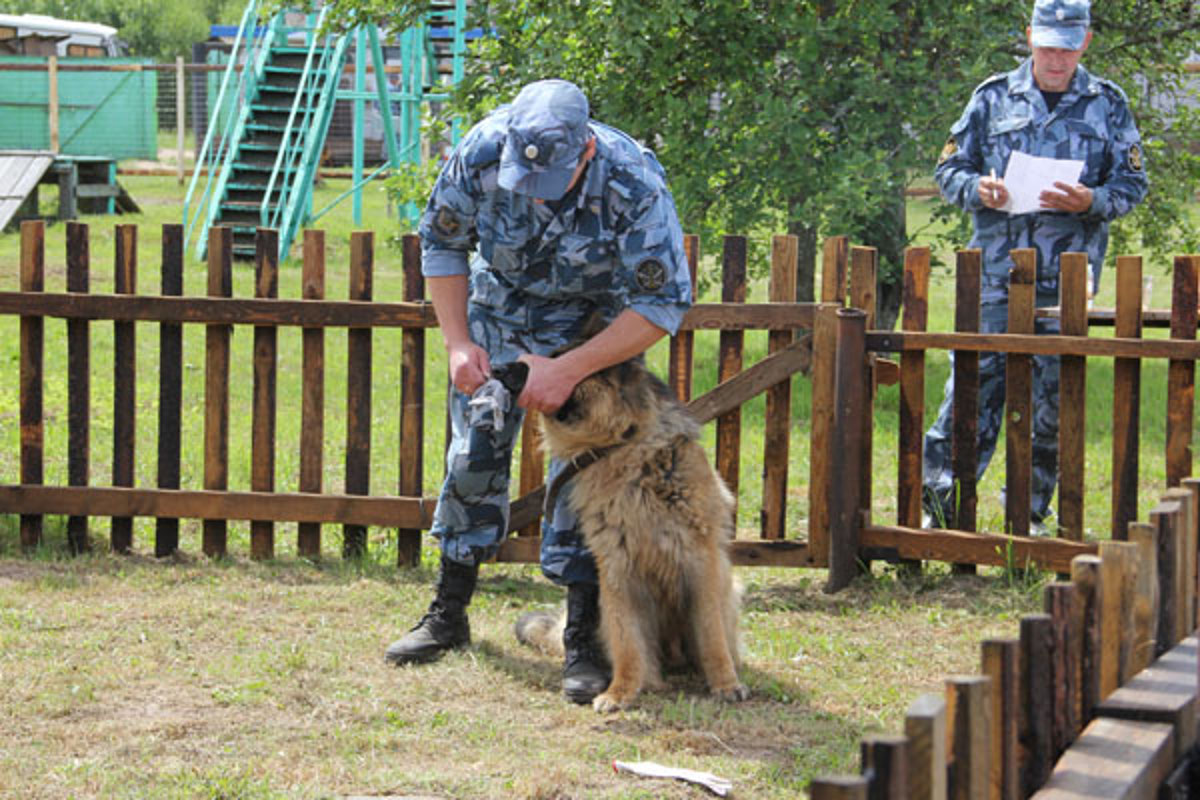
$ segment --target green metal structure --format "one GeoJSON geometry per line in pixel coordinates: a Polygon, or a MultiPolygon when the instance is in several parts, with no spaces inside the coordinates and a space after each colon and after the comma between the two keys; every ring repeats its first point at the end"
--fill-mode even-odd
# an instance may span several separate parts
{"type": "Polygon", "coordinates": [[[447,99],[445,76],[454,84],[461,79],[465,49],[464,26],[466,0],[451,0],[430,13],[425,22],[396,36],[401,56],[398,91],[391,88],[379,32],[374,25],[363,25],[343,35],[321,35],[328,5],[308,15],[285,10],[260,23],[260,0],[251,0],[243,14],[184,203],[185,233],[199,259],[205,255],[209,229],[216,224],[232,227],[234,258],[253,258],[256,227],[270,227],[279,231],[280,260],[285,258],[299,229],[320,217],[347,196],[354,194],[354,223],[361,224],[361,188],[389,167],[421,163],[420,128],[422,103],[447,99]],[[352,100],[354,109],[353,172],[357,180],[347,192],[316,214],[312,210],[312,191],[335,103],[339,99],[352,100]],[[370,175],[363,176],[363,121],[366,101],[379,102],[388,159],[370,175]],[[338,89],[352,44],[355,55],[354,89],[338,89]],[[368,57],[376,79],[373,92],[365,89],[368,57]]]}

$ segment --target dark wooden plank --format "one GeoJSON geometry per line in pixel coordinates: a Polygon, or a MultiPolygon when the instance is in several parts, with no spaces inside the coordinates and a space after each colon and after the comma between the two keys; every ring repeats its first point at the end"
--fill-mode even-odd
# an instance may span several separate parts
{"type": "Polygon", "coordinates": [[[895,526],[866,525],[859,532],[860,547],[876,558],[905,558],[995,566],[1032,567],[1059,572],[1069,571],[1071,559],[1077,555],[1097,552],[1095,544],[1045,538],[1012,537],[1001,534],[940,530],[911,529],[895,526]]]}
{"type": "MultiPolygon", "coordinates": [[[[72,319],[67,321],[68,375],[68,483],[72,486],[86,486],[90,480],[90,323],[86,320],[72,319]]],[[[88,225],[76,222],[68,222],[66,230],[67,248],[67,292],[88,293],[90,281],[90,255],[88,225]]],[[[68,517],[67,526],[68,545],[74,554],[90,550],[87,515],[68,517]]]]}
{"type": "MultiPolygon", "coordinates": [[[[183,333],[181,324],[164,322],[159,324],[159,362],[157,462],[156,486],[165,489],[179,489],[181,476],[182,375],[183,371],[183,333]]],[[[184,249],[184,230],[181,224],[163,224],[161,232],[161,262],[160,269],[161,293],[165,296],[182,296],[183,290],[184,249]]],[[[170,517],[159,517],[156,521],[154,550],[157,557],[169,556],[179,549],[179,519],[170,517]]]]}
{"type": "Polygon", "coordinates": [[[1055,760],[1073,742],[1082,728],[1081,714],[1082,648],[1081,620],[1079,616],[1077,590],[1073,584],[1065,582],[1053,582],[1044,586],[1044,608],[1051,619],[1052,633],[1051,691],[1053,702],[1051,738],[1055,760]]]}
{"type": "MultiPolygon", "coordinates": [[[[1116,358],[1113,363],[1112,434],[1112,519],[1111,538],[1120,540],[1126,538],[1128,525],[1137,519],[1141,361],[1136,358],[1116,358]]],[[[1117,257],[1117,291],[1114,336],[1127,339],[1140,339],[1142,335],[1142,260],[1140,256],[1117,257]]]]}
{"type": "MultiPolygon", "coordinates": [[[[205,443],[204,488],[208,490],[224,490],[228,488],[229,390],[231,324],[211,324],[206,327],[205,414],[205,443]]],[[[232,230],[221,225],[210,229],[208,246],[207,279],[207,292],[210,297],[230,297],[232,293],[232,230]]],[[[203,519],[202,549],[205,555],[211,558],[223,557],[227,551],[227,524],[225,519],[215,516],[203,519]]]]}
{"type": "Polygon", "coordinates": [[[810,800],[869,800],[869,780],[863,776],[822,776],[812,780],[809,789],[810,800]]]}
{"type": "MultiPolygon", "coordinates": [[[[977,526],[978,416],[979,377],[979,354],[971,351],[955,351],[952,375],[953,387],[951,454],[953,473],[957,482],[954,507],[949,525],[960,530],[975,531],[977,526]]],[[[961,333],[978,333],[980,325],[982,255],[979,249],[958,250],[956,263],[955,331],[961,333]]],[[[975,565],[958,563],[952,567],[955,573],[973,573],[975,565]]]]}
{"type": "Polygon", "coordinates": [[[999,800],[1020,800],[1018,728],[1019,730],[1019,639],[990,639],[983,642],[981,648],[982,673],[991,680],[991,708],[989,797],[999,800]]]}
{"type": "Polygon", "coordinates": [[[1194,635],[1185,639],[1115,691],[1098,706],[1097,714],[1103,717],[1170,724],[1174,731],[1176,761],[1181,760],[1196,742],[1197,726],[1197,640],[1194,635]]]}
{"type": "Polygon", "coordinates": [[[1045,783],[1054,765],[1053,708],[1053,623],[1049,614],[1028,614],[1020,620],[1020,679],[1021,693],[1019,734],[1020,758],[1024,796],[1029,796],[1045,783]]]}
{"type": "MultiPolygon", "coordinates": [[[[851,247],[850,293],[849,306],[862,310],[865,315],[865,329],[875,328],[876,308],[878,253],[874,247],[851,247]]],[[[873,378],[874,355],[864,359],[864,370],[861,426],[862,468],[860,472],[859,507],[869,512],[873,504],[873,462],[874,398],[875,382],[873,378]]]]}
{"type": "MultiPolygon", "coordinates": [[[[1076,356],[1063,356],[1060,360],[1059,444],[1058,536],[1078,541],[1083,539],[1083,501],[1086,427],[1086,359],[1076,356]]],[[[1087,336],[1087,301],[1089,278],[1087,255],[1083,253],[1064,253],[1060,256],[1061,330],[1062,335],[1087,336]]]]}
{"type": "MultiPolygon", "coordinates": [[[[668,383],[681,403],[685,403],[691,400],[694,351],[694,331],[682,329],[670,339],[669,349],[668,383]]],[[[697,293],[697,267],[699,259],[699,236],[689,234],[684,236],[684,248],[691,279],[692,297],[695,298],[697,293]]]]}
{"type": "MultiPolygon", "coordinates": [[[[1032,358],[1023,354],[1009,354],[1006,360],[1006,404],[1005,408],[1006,454],[1006,498],[1005,521],[1006,531],[1015,535],[1029,535],[1032,477],[1032,358]]],[[[1014,266],[1011,271],[1008,301],[1008,332],[1018,334],[1033,334],[1034,328],[1036,250],[1019,248],[1011,253],[1014,266]]]]}
{"type": "Polygon", "coordinates": [[[944,697],[936,694],[924,694],[915,700],[906,713],[904,730],[908,741],[908,795],[911,800],[945,800],[947,796],[947,771],[946,702],[944,697]]]}
{"type": "Polygon", "coordinates": [[[1037,800],[1135,800],[1154,797],[1159,786],[1172,770],[1174,746],[1171,725],[1098,718],[1087,726],[1081,736],[1056,764],[1052,773],[1033,797],[1037,800]]]}
{"type": "Polygon", "coordinates": [[[991,679],[984,676],[952,677],[946,681],[949,755],[948,772],[948,796],[957,800],[986,800],[989,796],[991,747],[989,739],[991,728],[991,679]]]}
{"type": "MultiPolygon", "coordinates": [[[[760,537],[766,539],[782,539],[786,537],[786,520],[791,411],[791,381],[790,376],[767,389],[763,434],[764,442],[762,477],[762,496],[760,516],[760,537]]],[[[771,266],[769,298],[772,302],[794,302],[796,298],[796,276],[798,260],[798,238],[794,236],[774,236],[772,242],[771,266]]],[[[773,331],[768,334],[768,354],[773,355],[793,343],[794,333],[790,331],[773,331]]]]}
{"type": "Polygon", "coordinates": [[[269,493],[192,490],[135,489],[119,487],[58,487],[11,485],[0,487],[0,514],[28,510],[32,513],[113,515],[137,517],[164,516],[229,520],[267,519],[279,522],[344,522],[360,525],[403,525],[411,527],[427,527],[431,521],[433,498],[362,497],[343,494],[269,493]]]}
{"type": "Polygon", "coordinates": [[[836,377],[837,304],[825,303],[819,308],[814,324],[812,361],[811,418],[809,468],[809,546],[815,566],[828,565],[829,551],[831,489],[833,485],[832,460],[834,445],[834,392],[836,377]]]}
{"type": "Polygon", "coordinates": [[[747,304],[728,301],[720,304],[696,304],[686,313],[679,329],[685,331],[708,330],[736,331],[755,330],[803,330],[812,328],[816,307],[811,303],[769,303],[747,304]]]}
{"type": "Polygon", "coordinates": [[[903,736],[883,734],[870,734],[862,738],[860,745],[861,773],[871,781],[868,793],[869,800],[908,800],[907,751],[907,738],[903,736]]]}
{"type": "MultiPolygon", "coordinates": [[[[901,353],[900,372],[897,521],[900,526],[915,528],[921,527],[923,462],[922,458],[925,403],[925,356],[923,352],[901,353]]],[[[926,247],[906,249],[904,271],[902,328],[907,331],[922,331],[926,328],[928,316],[928,295],[930,268],[930,250],[926,247]]]]}
{"type": "MultiPolygon", "coordinates": [[[[354,495],[368,495],[370,482],[372,332],[370,328],[351,328],[347,335],[347,395],[346,411],[347,421],[345,471],[345,492],[354,495]]],[[[370,231],[355,231],[351,236],[349,291],[351,300],[368,301],[372,299],[373,283],[374,234],[370,231]]],[[[367,543],[366,528],[360,525],[347,524],[343,526],[343,557],[356,558],[365,555],[367,543]]]]}
{"type": "MultiPolygon", "coordinates": [[[[253,351],[253,388],[251,442],[251,490],[263,492],[273,492],[275,487],[277,330],[274,326],[259,325],[254,328],[253,351]]],[[[278,296],[278,265],[279,235],[275,229],[258,228],[255,238],[255,297],[272,298],[278,296]]],[[[251,546],[251,558],[258,560],[274,558],[274,524],[268,520],[252,520],[250,524],[251,546]]]]}
{"type": "Polygon", "coordinates": [[[1200,342],[1191,340],[1149,339],[1083,338],[1044,334],[1029,335],[1019,334],[984,334],[972,335],[938,332],[870,331],[867,336],[867,349],[872,352],[923,349],[946,349],[1044,355],[1153,359],[1200,359],[1200,342]]]}
{"type": "Polygon", "coordinates": [[[1080,721],[1085,724],[1094,716],[1094,707],[1102,700],[1100,663],[1103,650],[1101,615],[1103,585],[1101,574],[1102,561],[1098,555],[1081,555],[1071,561],[1071,579],[1076,588],[1076,606],[1080,619],[1080,721]]]}
{"type": "Polygon", "coordinates": [[[1136,567],[1136,590],[1134,594],[1134,629],[1130,668],[1135,673],[1149,665],[1155,656],[1156,648],[1156,630],[1158,614],[1157,535],[1155,526],[1139,522],[1130,524],[1128,530],[1128,541],[1137,547],[1136,567]]]}
{"type": "Polygon", "coordinates": [[[844,304],[846,296],[846,284],[849,250],[849,239],[843,235],[826,238],[823,249],[820,298],[822,303],[844,304]]]}
{"type": "Polygon", "coordinates": [[[694,418],[703,423],[740,408],[745,402],[798,372],[802,372],[811,365],[813,353],[810,347],[809,337],[805,336],[761,360],[752,366],[743,370],[705,394],[687,404],[688,411],[694,418]]]}
{"type": "MultiPolygon", "coordinates": [[[[1171,359],[1168,365],[1168,388],[1166,444],[1166,471],[1167,485],[1173,487],[1192,474],[1192,440],[1194,424],[1195,389],[1195,361],[1188,359],[1171,359]]],[[[1200,256],[1176,256],[1174,264],[1172,302],[1171,338],[1177,340],[1195,340],[1197,323],[1197,273],[1200,268],[1200,256]]]]}
{"type": "MultiPolygon", "coordinates": [[[[721,414],[717,419],[716,430],[715,467],[735,498],[735,515],[740,476],[741,406],[721,414]]],[[[726,235],[723,240],[722,269],[722,303],[743,303],[746,298],[747,255],[747,237],[726,235]]],[[[743,331],[724,330],[719,334],[718,381],[723,382],[735,377],[743,369],[743,331]]]]}
{"type": "MultiPolygon", "coordinates": [[[[401,404],[400,426],[401,436],[398,492],[402,496],[421,497],[423,484],[426,363],[426,335],[424,329],[406,329],[402,336],[401,404]]],[[[421,250],[419,236],[405,235],[403,242],[404,301],[419,302],[424,299],[425,291],[424,279],[421,273],[421,250]]],[[[416,566],[420,563],[421,541],[421,529],[399,528],[397,532],[397,565],[402,566],[416,566]]]]}
{"type": "Polygon", "coordinates": [[[1180,503],[1173,501],[1162,501],[1150,511],[1150,522],[1155,528],[1157,539],[1157,554],[1159,613],[1156,628],[1156,656],[1168,650],[1185,635],[1181,621],[1182,613],[1179,607],[1177,582],[1180,574],[1179,559],[1179,550],[1181,542],[1180,519],[1181,512],[1180,503]]]}
{"type": "MultiPolygon", "coordinates": [[[[136,397],[136,341],[135,322],[114,321],[113,346],[113,424],[112,485],[128,487],[133,486],[135,459],[136,432],[135,423],[136,397]]],[[[118,294],[137,294],[137,229],[135,225],[117,225],[114,232],[115,258],[115,272],[114,291],[118,294]]],[[[114,552],[125,553],[132,549],[132,517],[113,517],[111,525],[111,547],[114,552]]]]}
{"type": "Polygon", "coordinates": [[[1169,489],[1162,494],[1163,499],[1178,502],[1181,508],[1180,529],[1180,548],[1177,575],[1178,579],[1176,596],[1182,618],[1180,622],[1182,631],[1187,632],[1195,630],[1196,574],[1197,543],[1196,538],[1197,496],[1195,490],[1200,484],[1193,478],[1183,478],[1178,486],[1169,489]]]}
{"type": "MultiPolygon", "coordinates": [[[[322,327],[305,327],[302,334],[302,404],[301,411],[299,492],[321,493],[323,484],[324,408],[325,377],[324,372],[325,346],[325,333],[322,327]]],[[[305,229],[303,241],[302,294],[305,300],[322,301],[325,296],[325,234],[323,230],[305,229]]],[[[297,530],[297,550],[302,558],[319,559],[321,555],[321,527],[319,523],[301,522],[297,530]]]]}
{"type": "Polygon", "coordinates": [[[1200,608],[1200,552],[1200,478],[1188,477],[1182,480],[1179,488],[1167,490],[1166,496],[1170,498],[1176,493],[1188,492],[1191,496],[1186,503],[1189,518],[1185,532],[1186,559],[1185,563],[1186,571],[1184,578],[1187,583],[1188,602],[1186,628],[1194,631],[1200,624],[1200,617],[1196,616],[1200,608]]]}
{"type": "Polygon", "coordinates": [[[1097,594],[1101,646],[1099,662],[1099,699],[1104,698],[1120,685],[1121,671],[1121,649],[1123,613],[1122,604],[1125,581],[1125,556],[1123,552],[1110,548],[1098,551],[1101,559],[1099,590],[1097,594]]]}
{"type": "MultiPolygon", "coordinates": [[[[38,316],[23,315],[20,321],[19,411],[20,421],[20,479],[23,484],[42,484],[44,476],[44,320],[38,316]]],[[[21,222],[20,283],[22,291],[34,293],[44,291],[45,256],[44,251],[44,223],[38,219],[21,222]]],[[[43,522],[41,516],[25,513],[20,518],[20,540],[23,548],[34,548],[41,542],[43,522]]]]}
{"type": "Polygon", "coordinates": [[[847,586],[858,573],[860,533],[862,527],[861,472],[866,469],[864,449],[861,438],[863,429],[862,419],[866,411],[866,396],[863,340],[867,315],[860,309],[844,308],[837,311],[836,377],[833,406],[837,411],[833,424],[832,440],[835,444],[831,459],[829,572],[826,591],[836,591],[847,586]]]}

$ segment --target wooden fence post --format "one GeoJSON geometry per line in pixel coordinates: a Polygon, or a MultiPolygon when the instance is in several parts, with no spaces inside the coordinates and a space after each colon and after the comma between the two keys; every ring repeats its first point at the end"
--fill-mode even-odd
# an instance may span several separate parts
{"type": "MultiPolygon", "coordinates": [[[[762,478],[762,508],[760,514],[760,538],[778,540],[786,537],[786,508],[790,443],[791,377],[777,383],[766,391],[764,429],[764,448],[762,478]]],[[[796,267],[798,259],[798,238],[794,236],[775,236],[772,241],[771,270],[769,296],[770,302],[791,303],[796,302],[796,267]]],[[[792,343],[795,333],[790,330],[768,332],[768,355],[773,355],[792,343]]]]}
{"type": "Polygon", "coordinates": [[[1150,511],[1151,524],[1155,529],[1157,540],[1157,556],[1159,611],[1156,629],[1156,657],[1170,649],[1185,635],[1179,596],[1182,566],[1180,555],[1182,532],[1180,523],[1181,511],[1179,502],[1163,500],[1150,511]]]}
{"type": "MultiPolygon", "coordinates": [[[[1029,533],[1031,501],[1032,425],[1032,355],[1008,353],[1006,357],[1006,533],[1026,537],[1029,533]]],[[[1034,334],[1036,251],[1028,248],[1010,251],[1014,266],[1010,273],[1007,332],[1011,334],[1034,334]]]]}
{"type": "Polygon", "coordinates": [[[991,708],[989,797],[995,800],[1016,800],[1020,798],[1018,729],[1020,717],[1020,679],[1019,664],[1020,642],[1016,639],[990,639],[983,642],[981,648],[982,673],[991,680],[991,708]]]}
{"type": "Polygon", "coordinates": [[[1180,502],[1182,516],[1181,521],[1180,579],[1179,596],[1181,604],[1182,622],[1185,633],[1196,630],[1197,533],[1197,521],[1200,511],[1197,502],[1200,498],[1200,481],[1192,478],[1184,478],[1177,487],[1168,489],[1163,495],[1164,499],[1180,502]]]}
{"type": "MultiPolygon", "coordinates": [[[[926,360],[925,351],[902,351],[900,358],[900,385],[897,520],[899,525],[912,528],[921,528],[923,477],[923,454],[925,375],[926,360]]],[[[906,331],[924,332],[927,328],[930,264],[930,248],[907,248],[905,255],[902,328],[906,331]]]]}
{"type": "MultiPolygon", "coordinates": [[[[1115,358],[1113,363],[1112,438],[1112,517],[1111,538],[1118,541],[1126,538],[1129,524],[1137,520],[1141,359],[1136,358],[1115,358]]],[[[1142,261],[1140,256],[1121,256],[1116,260],[1117,284],[1114,337],[1139,339],[1142,335],[1142,261]]]]}
{"type": "Polygon", "coordinates": [[[857,573],[859,532],[861,528],[861,473],[864,469],[864,455],[861,441],[866,390],[864,380],[866,314],[859,309],[837,309],[836,377],[835,384],[832,459],[830,498],[830,541],[829,574],[826,591],[832,592],[848,586],[857,573]]]}
{"type": "MultiPolygon", "coordinates": [[[[977,528],[978,419],[979,373],[979,352],[962,350],[953,353],[952,462],[957,489],[953,520],[948,521],[953,528],[974,532],[977,528]]],[[[957,252],[956,269],[955,330],[959,333],[979,333],[980,324],[982,252],[977,248],[957,252]]],[[[955,572],[975,572],[974,565],[955,565],[955,572]]]]}
{"type": "Polygon", "coordinates": [[[908,739],[903,736],[880,734],[873,734],[863,738],[860,744],[861,773],[870,781],[868,796],[870,800],[908,800],[907,751],[908,739]]]}
{"type": "MultiPolygon", "coordinates": [[[[680,402],[685,404],[691,401],[693,369],[694,333],[690,330],[680,330],[670,341],[668,382],[680,402]]],[[[696,298],[697,286],[697,275],[699,256],[699,237],[692,234],[684,235],[684,248],[691,279],[692,298],[696,298]]]]}
{"type": "MultiPolygon", "coordinates": [[[[229,370],[230,366],[230,343],[232,324],[207,324],[206,329],[205,425],[205,467],[204,486],[206,490],[225,491],[228,487],[229,370]]],[[[215,226],[210,230],[208,252],[207,292],[210,297],[232,297],[232,229],[222,226],[215,226]]],[[[223,519],[204,519],[202,551],[211,558],[223,557],[227,550],[227,521],[223,519]]]]}
{"type": "Polygon", "coordinates": [[[990,758],[992,749],[990,741],[991,725],[991,679],[984,676],[952,677],[946,681],[947,702],[948,738],[950,744],[949,777],[949,797],[959,800],[988,800],[991,773],[990,758]]]}
{"type": "Polygon", "coordinates": [[[1134,598],[1134,629],[1130,668],[1135,675],[1154,661],[1156,626],[1158,615],[1158,592],[1157,539],[1155,527],[1147,523],[1134,522],[1129,524],[1128,539],[1137,549],[1135,561],[1137,566],[1136,579],[1137,588],[1134,598]]]}
{"type": "MultiPolygon", "coordinates": [[[[251,460],[251,487],[252,491],[271,492],[275,491],[275,463],[277,328],[273,325],[261,325],[254,328],[253,349],[253,382],[251,460]]],[[[272,229],[257,228],[255,240],[255,298],[272,298],[278,297],[278,259],[279,245],[278,232],[272,229]]],[[[274,557],[274,525],[271,521],[252,520],[250,524],[251,544],[251,558],[259,560],[274,557]]]]}
{"type": "MultiPolygon", "coordinates": [[[[372,343],[372,328],[349,328],[347,336],[347,375],[345,492],[352,495],[369,495],[370,489],[372,343]]],[[[373,261],[374,233],[370,231],[354,231],[351,236],[349,300],[370,301],[373,295],[373,261]]],[[[366,526],[345,524],[343,528],[343,558],[357,558],[365,555],[367,545],[366,526]]]]}
{"type": "MultiPolygon", "coordinates": [[[[872,504],[874,405],[875,386],[874,375],[874,353],[865,353],[861,368],[864,373],[861,425],[863,429],[861,434],[862,450],[861,458],[859,508],[869,517],[872,504]]],[[[876,292],[878,265],[878,250],[872,247],[851,247],[850,295],[850,306],[864,311],[864,329],[870,329],[874,326],[877,310],[876,292]]]]}
{"type": "MultiPolygon", "coordinates": [[[[85,319],[67,319],[68,353],[68,481],[70,486],[86,486],[89,482],[90,454],[90,322],[85,319]]],[[[67,292],[85,294],[89,292],[90,262],[88,227],[85,223],[67,222],[67,292]]],[[[77,515],[68,518],[67,527],[68,542],[71,552],[78,554],[90,549],[87,516],[77,515]]]]}
{"type": "MultiPolygon", "coordinates": [[[[183,329],[180,323],[161,322],[159,326],[159,368],[157,468],[157,487],[163,489],[179,489],[181,472],[182,377],[183,365],[183,329]]],[[[184,228],[181,224],[163,224],[161,236],[162,260],[160,270],[162,295],[167,296],[183,296],[184,228]]],[[[156,519],[155,542],[155,555],[159,558],[172,555],[179,547],[179,518],[160,517],[156,519]]]]}
{"type": "MultiPolygon", "coordinates": [[[[136,439],[135,420],[136,398],[136,340],[135,323],[131,321],[115,321],[114,325],[113,344],[113,429],[112,482],[114,486],[133,487],[136,439]]],[[[117,225],[115,229],[115,272],[114,291],[118,294],[137,294],[137,229],[135,225],[117,225]]],[[[111,547],[114,552],[125,553],[132,549],[132,517],[113,517],[111,524],[111,547]]]]}
{"type": "Polygon", "coordinates": [[[1081,621],[1080,720],[1085,725],[1092,719],[1095,707],[1103,697],[1101,676],[1104,671],[1101,663],[1104,657],[1104,644],[1102,630],[1103,585],[1101,575],[1101,558],[1091,555],[1080,555],[1071,560],[1071,579],[1077,590],[1077,608],[1081,621]]]}
{"type": "Polygon", "coordinates": [[[828,566],[830,557],[830,542],[833,513],[833,488],[838,481],[833,471],[835,412],[835,395],[839,306],[834,303],[823,303],[818,307],[814,320],[812,381],[809,489],[809,546],[810,560],[814,566],[828,566]]]}
{"type": "MultiPolygon", "coordinates": [[[[426,365],[426,331],[419,328],[405,328],[402,335],[401,449],[399,493],[403,496],[421,497],[423,493],[423,451],[426,365]]],[[[421,273],[421,253],[419,236],[409,234],[403,238],[404,296],[405,302],[419,302],[424,299],[425,291],[424,277],[421,273]]],[[[416,566],[420,564],[421,546],[421,529],[399,529],[397,533],[397,566],[416,566]]],[[[525,480],[524,459],[521,474],[522,485],[525,480]]]]}
{"type": "Polygon", "coordinates": [[[184,60],[183,56],[176,56],[176,101],[175,105],[176,117],[177,163],[177,182],[181,186],[185,183],[185,134],[186,130],[185,119],[185,79],[184,60]]]}
{"type": "MultiPolygon", "coordinates": [[[[1083,535],[1083,500],[1086,424],[1086,357],[1065,355],[1060,357],[1059,443],[1058,463],[1060,476],[1058,497],[1059,503],[1058,536],[1081,542],[1083,535]]],[[[1061,313],[1060,330],[1063,335],[1087,337],[1088,333],[1087,310],[1087,288],[1090,280],[1086,253],[1063,253],[1060,258],[1061,313]]]]}
{"type": "Polygon", "coordinates": [[[1020,633],[1021,707],[1019,737],[1024,795],[1029,796],[1045,783],[1053,767],[1054,759],[1053,716],[1053,622],[1049,614],[1027,614],[1020,619],[1020,633]]]}
{"type": "Polygon", "coordinates": [[[1053,755],[1054,760],[1074,741],[1082,727],[1081,722],[1082,641],[1081,620],[1078,614],[1078,592],[1073,584],[1065,582],[1053,582],[1044,587],[1044,606],[1051,619],[1052,629],[1051,695],[1053,699],[1052,733],[1053,755]]]}
{"type": "Polygon", "coordinates": [[[863,776],[823,776],[812,781],[809,788],[810,800],[869,800],[869,779],[863,776]]]}
{"type": "MultiPolygon", "coordinates": [[[[42,317],[22,316],[20,320],[20,479],[22,484],[39,485],[43,484],[44,442],[43,396],[44,388],[44,321],[42,317]]],[[[21,260],[20,287],[22,292],[44,292],[44,223],[39,220],[28,220],[21,223],[21,260]]],[[[34,548],[40,543],[42,534],[42,515],[22,514],[20,521],[20,540],[23,548],[34,548]]]]}
{"type": "MultiPolygon", "coordinates": [[[[325,332],[323,327],[305,327],[302,334],[302,367],[303,379],[300,442],[299,492],[320,493],[322,489],[324,430],[324,378],[325,332]]],[[[325,295],[325,234],[324,230],[306,229],[303,240],[302,297],[307,300],[323,300],[325,295]]],[[[316,522],[301,522],[297,527],[297,549],[300,556],[309,559],[319,559],[321,555],[321,524],[316,522]]]]}
{"type": "Polygon", "coordinates": [[[835,236],[826,239],[823,249],[820,299],[822,303],[833,303],[844,305],[846,296],[846,279],[848,266],[849,240],[847,236],[835,236]]]}
{"type": "MultiPolygon", "coordinates": [[[[1170,359],[1168,365],[1166,475],[1168,487],[1178,486],[1182,479],[1191,475],[1192,450],[1191,443],[1194,425],[1195,361],[1191,359],[1170,359]]],[[[1200,268],[1200,256],[1177,256],[1174,263],[1171,322],[1171,339],[1195,340],[1197,327],[1197,273],[1200,268]]]]}
{"type": "Polygon", "coordinates": [[[1122,685],[1135,673],[1133,653],[1137,634],[1134,618],[1135,612],[1135,593],[1137,589],[1138,546],[1130,542],[1101,541],[1099,545],[1099,554],[1101,559],[1103,579],[1112,599],[1111,604],[1115,610],[1112,628],[1117,641],[1108,645],[1110,651],[1115,651],[1117,659],[1117,686],[1122,685]]]}
{"type": "MultiPolygon", "coordinates": [[[[717,470],[735,498],[735,520],[739,481],[740,459],[741,405],[735,409],[719,416],[717,420],[715,461],[717,470]]],[[[722,303],[744,303],[746,298],[747,237],[726,235],[724,239],[722,261],[722,303]]],[[[718,381],[722,382],[737,375],[742,370],[744,333],[740,330],[722,330],[719,335],[719,370],[718,381]]]]}
{"type": "Polygon", "coordinates": [[[947,769],[946,702],[945,697],[937,694],[926,694],[917,698],[909,708],[905,720],[905,734],[909,742],[907,752],[909,761],[907,772],[909,782],[908,789],[910,800],[947,800],[947,769]]]}

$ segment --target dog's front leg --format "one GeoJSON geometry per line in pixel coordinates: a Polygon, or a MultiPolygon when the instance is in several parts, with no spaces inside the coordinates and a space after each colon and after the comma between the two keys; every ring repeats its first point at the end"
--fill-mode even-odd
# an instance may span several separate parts
{"type": "Polygon", "coordinates": [[[603,713],[616,711],[628,706],[636,697],[643,685],[645,672],[645,623],[641,615],[647,612],[637,607],[623,587],[615,586],[602,575],[600,587],[601,626],[612,664],[612,679],[607,689],[593,700],[593,709],[603,713]]]}
{"type": "Polygon", "coordinates": [[[729,702],[737,702],[749,698],[749,689],[738,680],[733,649],[734,643],[728,637],[725,622],[732,597],[732,583],[728,570],[722,568],[719,555],[712,552],[701,569],[691,577],[691,627],[701,668],[711,692],[718,699],[729,702]]]}

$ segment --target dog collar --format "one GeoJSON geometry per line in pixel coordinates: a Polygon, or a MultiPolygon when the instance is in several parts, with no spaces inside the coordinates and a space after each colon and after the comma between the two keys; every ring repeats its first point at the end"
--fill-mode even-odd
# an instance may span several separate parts
{"type": "Polygon", "coordinates": [[[631,440],[637,434],[637,425],[632,425],[622,435],[623,441],[600,448],[594,448],[570,459],[563,471],[558,474],[548,487],[543,504],[543,517],[548,518],[552,512],[558,496],[564,485],[575,477],[583,470],[597,462],[619,447],[631,440]]]}

